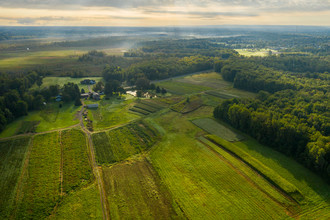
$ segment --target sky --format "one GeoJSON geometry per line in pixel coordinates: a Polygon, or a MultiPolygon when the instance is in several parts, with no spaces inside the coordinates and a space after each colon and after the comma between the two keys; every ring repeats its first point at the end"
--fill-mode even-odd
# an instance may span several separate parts
{"type": "Polygon", "coordinates": [[[0,0],[0,26],[187,26],[210,25],[305,25],[330,26],[330,0],[0,0]]]}

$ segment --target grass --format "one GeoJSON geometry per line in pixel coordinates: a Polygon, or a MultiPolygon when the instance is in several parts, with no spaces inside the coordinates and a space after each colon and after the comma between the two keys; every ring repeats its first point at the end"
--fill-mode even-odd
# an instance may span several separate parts
{"type": "Polygon", "coordinates": [[[24,163],[30,140],[29,136],[23,138],[19,138],[11,140],[5,141],[0,142],[0,171],[1,175],[0,188],[0,219],[8,219],[12,210],[12,205],[13,205],[16,193],[16,189],[18,184],[18,180],[21,173],[22,167],[24,163]]]}
{"type": "MultiPolygon", "coordinates": [[[[80,78],[62,77],[46,77],[44,78],[43,79],[43,83],[41,86],[41,88],[49,87],[51,85],[60,85],[58,86],[63,87],[63,85],[69,82],[70,82],[74,83],[78,85],[80,90],[83,88],[87,94],[88,90],[88,85],[86,85],[80,84],[80,81],[87,79],[96,80],[94,81],[98,82],[102,80],[102,77],[86,77],[80,78]]],[[[92,89],[93,88],[93,84],[89,87],[92,89]]]]}
{"type": "Polygon", "coordinates": [[[41,219],[50,215],[59,199],[60,171],[61,152],[58,132],[48,133],[49,134],[38,135],[33,138],[33,143],[28,160],[29,160],[27,168],[24,177],[24,182],[18,194],[17,207],[17,211],[14,216],[18,219],[41,219]]]}
{"type": "Polygon", "coordinates": [[[0,133],[0,138],[14,136],[12,135],[20,134],[25,128],[24,123],[29,123],[26,125],[31,125],[39,122],[38,126],[32,131],[39,132],[49,131],[53,130],[67,127],[80,123],[76,117],[76,112],[82,107],[77,107],[70,103],[64,104],[62,108],[58,108],[58,103],[48,103],[45,109],[38,111],[29,112],[27,116],[20,117],[6,127],[5,130],[0,133]]]}
{"type": "Polygon", "coordinates": [[[317,175],[292,159],[268,147],[262,145],[250,137],[244,141],[235,143],[235,144],[239,149],[248,154],[271,169],[276,171],[280,176],[295,186],[303,195],[305,199],[301,204],[301,211],[298,216],[300,219],[330,219],[330,186],[317,175]]]}
{"type": "Polygon", "coordinates": [[[186,83],[179,82],[175,80],[167,80],[169,81],[164,81],[156,83],[156,86],[163,87],[170,92],[174,94],[182,95],[184,94],[199,93],[203,91],[211,90],[213,88],[205,86],[197,85],[186,83]]]}
{"type": "Polygon", "coordinates": [[[200,94],[196,95],[193,95],[189,96],[185,99],[178,103],[172,106],[171,107],[172,110],[179,112],[184,114],[187,113],[191,112],[199,108],[203,105],[203,101],[200,94]]]}
{"type": "Polygon", "coordinates": [[[97,133],[92,136],[96,152],[96,158],[99,164],[112,164],[110,163],[121,161],[131,156],[141,152],[150,148],[154,144],[157,139],[158,134],[157,131],[148,124],[142,121],[131,124],[111,130],[106,133],[97,133]]]}
{"type": "Polygon", "coordinates": [[[254,158],[242,151],[236,145],[214,135],[208,135],[207,138],[213,142],[221,146],[225,149],[239,158],[263,176],[269,181],[271,182],[293,198],[298,202],[302,201],[303,200],[303,196],[301,193],[294,185],[287,181],[279,175],[273,170],[263,164],[254,158]]]}
{"type": "Polygon", "coordinates": [[[222,99],[226,99],[239,98],[238,96],[222,92],[216,91],[209,91],[205,92],[206,94],[221,98],[222,99]]]}
{"type": "MultiPolygon", "coordinates": [[[[251,56],[262,56],[260,57],[268,56],[268,54],[270,50],[270,49],[234,49],[241,55],[250,57],[251,56]]],[[[275,53],[278,51],[274,50],[271,50],[274,54],[275,53]]]]}
{"type": "Polygon", "coordinates": [[[73,61],[77,60],[79,55],[83,54],[83,51],[69,50],[62,50],[44,51],[32,52],[33,48],[29,48],[32,50],[18,53],[8,53],[1,56],[5,58],[0,59],[0,69],[20,69],[31,66],[38,65],[50,64],[54,63],[69,63],[73,61]]]}
{"type": "Polygon", "coordinates": [[[199,118],[201,119],[196,119],[192,121],[195,125],[201,128],[209,133],[213,134],[219,137],[223,138],[228,141],[238,141],[244,138],[240,135],[235,133],[235,132],[221,124],[220,124],[212,119],[210,118],[199,118]]]}
{"type": "Polygon", "coordinates": [[[20,126],[16,133],[19,134],[31,133],[35,133],[36,131],[36,127],[38,126],[39,122],[40,121],[22,121],[20,126]]]}
{"type": "Polygon", "coordinates": [[[209,72],[211,73],[206,73],[196,74],[175,79],[175,81],[183,83],[185,83],[202,86],[209,87],[215,89],[225,88],[232,87],[232,83],[226,81],[222,78],[221,74],[214,72],[209,72]]]}
{"type": "Polygon", "coordinates": [[[74,129],[63,131],[61,133],[61,141],[63,152],[63,188],[64,192],[68,193],[69,191],[73,190],[78,187],[89,182],[93,176],[91,167],[89,163],[86,143],[86,139],[84,133],[80,130],[74,129]]]}
{"type": "Polygon", "coordinates": [[[142,115],[146,115],[150,114],[150,112],[140,108],[138,108],[134,106],[133,107],[129,109],[131,111],[135,113],[141,114],[142,115]]]}
{"type": "Polygon", "coordinates": [[[87,104],[98,103],[99,105],[98,109],[89,109],[88,114],[89,118],[93,121],[93,127],[95,131],[98,131],[124,124],[140,118],[141,117],[128,111],[135,99],[123,100],[121,99],[119,100],[115,98],[111,98],[110,100],[103,99],[97,102],[91,101],[89,100],[85,102],[87,104]]]}
{"type": "Polygon", "coordinates": [[[195,135],[201,131],[196,127],[177,113],[171,112],[162,117],[154,119],[166,132],[162,140],[151,152],[150,158],[155,169],[160,176],[163,182],[170,191],[174,200],[178,205],[188,219],[275,219],[282,219],[288,217],[285,212],[285,208],[274,201],[236,172],[212,151],[204,145],[194,139],[195,135]],[[174,124],[170,122],[177,122],[174,124]]]}
{"type": "Polygon", "coordinates": [[[105,186],[110,208],[110,219],[173,219],[177,216],[172,207],[171,202],[172,202],[168,193],[160,184],[160,181],[156,174],[148,162],[144,159],[127,163],[120,163],[108,168],[109,167],[103,167],[103,175],[105,186]]]}
{"type": "Polygon", "coordinates": [[[90,219],[101,220],[103,219],[102,211],[102,207],[99,196],[100,196],[98,188],[96,184],[92,184],[84,188],[82,188],[78,191],[68,195],[69,196],[65,197],[56,211],[55,215],[49,219],[70,220],[74,219],[79,220],[86,220],[90,219]]]}

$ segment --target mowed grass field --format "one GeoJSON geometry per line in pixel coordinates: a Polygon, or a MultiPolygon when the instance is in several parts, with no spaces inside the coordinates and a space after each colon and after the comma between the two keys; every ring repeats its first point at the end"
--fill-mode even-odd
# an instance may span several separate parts
{"type": "Polygon", "coordinates": [[[210,87],[199,85],[192,84],[179,82],[175,80],[167,80],[169,81],[164,81],[156,83],[156,86],[162,87],[166,89],[168,92],[179,95],[195,93],[199,93],[203,91],[211,90],[212,88],[210,87]]]}
{"type": "Polygon", "coordinates": [[[235,133],[235,132],[221,124],[210,118],[199,118],[201,119],[196,119],[191,122],[195,124],[195,125],[208,132],[215,135],[225,139],[228,141],[238,141],[244,138],[240,135],[235,133]]]}
{"type": "MultiPolygon", "coordinates": [[[[41,88],[49,87],[51,85],[60,85],[58,86],[63,87],[63,85],[69,82],[74,83],[78,85],[80,90],[83,88],[87,94],[88,92],[88,85],[84,85],[79,82],[85,79],[87,79],[95,80],[97,82],[102,81],[102,77],[84,77],[80,78],[62,77],[47,77],[43,78],[43,84],[42,82],[41,88]]],[[[93,86],[94,85],[90,85],[91,90],[93,86]]]]}
{"type": "Polygon", "coordinates": [[[54,130],[71,126],[78,124],[80,122],[76,116],[77,112],[81,107],[74,106],[73,103],[68,103],[63,105],[62,108],[59,108],[58,103],[48,103],[44,110],[38,111],[29,112],[27,116],[20,117],[6,127],[5,130],[0,133],[0,138],[13,136],[20,133],[21,127],[24,126],[24,121],[38,122],[36,127],[35,132],[41,132],[54,130]]]}
{"type": "Polygon", "coordinates": [[[112,98],[109,100],[102,99],[101,101],[85,101],[85,104],[99,103],[99,107],[96,109],[88,109],[88,115],[89,119],[93,121],[93,127],[94,131],[97,131],[106,129],[130,122],[136,120],[141,117],[129,111],[129,108],[131,108],[135,99],[126,99],[128,100],[121,99],[119,100],[115,98],[112,98]]]}
{"type": "Polygon", "coordinates": [[[270,50],[271,51],[273,52],[271,53],[277,53],[279,52],[275,50],[265,49],[235,49],[235,51],[236,51],[241,55],[250,57],[251,56],[262,56],[260,57],[268,56],[270,50]]]}
{"type": "Polygon", "coordinates": [[[63,50],[41,51],[33,51],[33,47],[29,49],[31,50],[17,53],[16,52],[10,53],[2,54],[0,61],[0,69],[4,70],[13,69],[20,69],[31,66],[44,64],[61,63],[66,64],[64,63],[69,63],[78,59],[78,57],[88,51],[70,50],[63,50]]]}
{"type": "Polygon", "coordinates": [[[160,181],[150,164],[143,158],[129,163],[120,163],[110,167],[103,167],[103,176],[110,209],[110,215],[111,219],[168,219],[179,218],[172,207],[172,202],[169,194],[164,187],[160,186],[160,181]]]}
{"type": "Polygon", "coordinates": [[[178,205],[188,219],[201,219],[205,218],[212,219],[281,219],[289,217],[286,213],[286,209],[283,205],[279,204],[237,172],[221,158],[206,146],[194,138],[201,130],[177,113],[171,112],[162,117],[154,119],[165,131],[162,142],[156,145],[151,152],[150,159],[152,164],[166,186],[170,191],[174,200],[178,205]]]}
{"type": "Polygon", "coordinates": [[[99,164],[110,164],[116,162],[121,161],[128,158],[133,155],[140,153],[150,148],[157,141],[159,133],[151,126],[143,121],[139,121],[134,123],[105,132],[96,133],[92,135],[94,145],[96,152],[96,159],[99,164]]]}
{"type": "Polygon", "coordinates": [[[24,137],[16,139],[10,140],[0,142],[0,171],[1,175],[0,182],[0,219],[8,219],[11,213],[13,204],[15,199],[16,191],[19,177],[21,173],[24,162],[28,149],[30,141],[30,137],[24,137]]]}

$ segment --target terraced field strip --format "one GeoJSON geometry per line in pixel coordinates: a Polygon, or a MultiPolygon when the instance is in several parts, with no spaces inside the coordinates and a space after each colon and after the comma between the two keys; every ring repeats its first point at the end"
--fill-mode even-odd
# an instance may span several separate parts
{"type": "Polygon", "coordinates": [[[150,148],[154,144],[158,137],[158,132],[150,125],[142,121],[138,121],[131,124],[114,129],[110,130],[107,132],[94,133],[92,137],[95,146],[97,163],[100,164],[109,164],[120,161],[126,159],[131,156],[146,150],[150,148]]]}
{"type": "Polygon", "coordinates": [[[297,187],[287,181],[278,174],[275,171],[264,165],[260,162],[242,151],[234,144],[220,138],[214,135],[207,135],[207,138],[212,142],[234,156],[242,161],[246,164],[252,169],[256,171],[259,175],[263,176],[266,180],[279,189],[279,191],[289,199],[297,203],[301,202],[304,198],[304,197],[297,187]]]}
{"type": "Polygon", "coordinates": [[[143,109],[135,107],[134,105],[133,107],[129,109],[131,111],[135,113],[140,113],[138,114],[147,115],[151,113],[143,109]]]}
{"type": "Polygon", "coordinates": [[[240,135],[235,133],[235,132],[228,128],[222,125],[214,120],[210,118],[203,118],[199,119],[196,119],[191,122],[209,133],[225,139],[228,141],[238,141],[243,139],[244,138],[240,135]]]}
{"type": "Polygon", "coordinates": [[[223,160],[230,166],[240,175],[244,177],[249,183],[261,191],[275,202],[280,205],[287,209],[287,213],[292,217],[294,216],[299,209],[299,205],[290,197],[283,193],[283,191],[272,184],[266,179],[259,175],[260,174],[250,167],[243,161],[224,150],[217,145],[207,139],[203,137],[197,138],[206,146],[223,160]]]}
{"type": "Polygon", "coordinates": [[[61,152],[58,132],[55,132],[46,134],[33,136],[33,145],[29,157],[29,161],[27,167],[27,171],[24,175],[23,180],[22,189],[19,193],[15,212],[12,218],[23,219],[42,219],[48,217],[52,212],[60,197],[60,185],[59,181],[60,177],[59,173],[61,160],[61,152]]]}
{"type": "Polygon", "coordinates": [[[173,198],[182,210],[188,219],[281,219],[288,218],[285,208],[257,188],[241,175],[240,175],[229,165],[212,151],[204,145],[190,137],[185,135],[172,133],[166,136],[166,139],[162,142],[151,152],[150,157],[153,165],[164,183],[171,193],[173,198]]]}
{"type": "Polygon", "coordinates": [[[170,196],[166,190],[160,186],[160,181],[150,165],[144,158],[130,163],[120,163],[110,167],[103,167],[103,177],[111,211],[111,219],[172,219],[178,217],[172,207],[170,196]]]}
{"type": "Polygon", "coordinates": [[[0,219],[8,219],[12,211],[16,193],[18,186],[20,177],[24,163],[26,156],[27,158],[28,147],[30,143],[30,137],[23,137],[15,139],[0,142],[0,171],[1,175],[0,188],[0,219]]]}
{"type": "Polygon", "coordinates": [[[67,193],[75,189],[92,181],[93,177],[92,169],[88,159],[88,153],[86,145],[86,139],[84,134],[81,130],[75,129],[66,130],[61,132],[61,143],[63,150],[63,189],[65,193],[67,193]]]}

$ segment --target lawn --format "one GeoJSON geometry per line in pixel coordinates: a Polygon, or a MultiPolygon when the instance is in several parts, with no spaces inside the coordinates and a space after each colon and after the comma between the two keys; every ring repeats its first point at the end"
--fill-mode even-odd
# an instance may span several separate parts
{"type": "Polygon", "coordinates": [[[60,179],[60,170],[61,152],[59,136],[58,132],[48,133],[49,134],[38,135],[33,138],[33,143],[28,160],[28,164],[24,176],[24,180],[22,186],[19,190],[17,202],[16,206],[17,208],[13,218],[22,219],[42,219],[48,217],[52,212],[59,199],[60,179]]]}
{"type": "Polygon", "coordinates": [[[61,142],[63,153],[63,192],[67,193],[72,190],[78,187],[91,181],[92,177],[93,177],[92,170],[91,166],[89,162],[85,134],[81,130],[75,129],[67,130],[61,132],[61,142]]]}
{"type": "Polygon", "coordinates": [[[32,123],[39,122],[35,129],[34,128],[35,132],[41,132],[53,130],[68,127],[79,123],[79,121],[76,117],[76,113],[81,107],[74,106],[73,103],[64,104],[62,108],[59,108],[58,103],[48,103],[46,107],[43,110],[30,112],[27,116],[20,117],[13,122],[8,125],[0,134],[0,138],[9,137],[21,133],[23,129],[21,128],[25,126],[25,122],[30,122],[32,123]]]}
{"type": "Polygon", "coordinates": [[[102,99],[101,101],[90,101],[92,100],[85,101],[85,105],[86,104],[98,103],[99,105],[98,109],[89,109],[88,114],[89,118],[93,121],[93,129],[96,131],[102,130],[124,124],[140,118],[141,117],[137,115],[129,112],[129,108],[133,105],[134,99],[125,100],[121,99],[119,100],[115,98],[112,98],[109,100],[102,99]]]}
{"type": "Polygon", "coordinates": [[[105,186],[110,208],[110,215],[111,219],[171,219],[177,217],[171,205],[172,201],[168,192],[166,192],[165,188],[160,186],[160,181],[150,164],[144,159],[140,159],[129,163],[123,163],[117,164],[109,168],[107,167],[103,167],[103,175],[105,186]]]}
{"type": "Polygon", "coordinates": [[[191,122],[195,124],[195,125],[201,128],[211,134],[213,134],[220,137],[225,139],[228,141],[238,141],[244,138],[241,135],[237,134],[232,130],[219,123],[214,120],[210,118],[202,118],[200,119],[196,119],[191,122]]]}
{"type": "Polygon", "coordinates": [[[103,218],[102,211],[102,207],[100,199],[100,194],[98,188],[96,184],[92,184],[84,188],[82,188],[78,191],[70,194],[66,197],[62,201],[57,209],[55,214],[49,218],[51,219],[66,220],[90,220],[88,219],[102,220],[103,218]]]}
{"type": "Polygon", "coordinates": [[[24,162],[30,141],[30,137],[22,137],[24,138],[19,138],[11,140],[5,141],[0,142],[0,171],[1,175],[0,188],[0,219],[8,219],[12,210],[12,207],[16,193],[18,182],[24,162]]]}
{"type": "Polygon", "coordinates": [[[216,89],[232,87],[232,83],[224,80],[223,79],[220,73],[212,72],[210,73],[204,73],[187,76],[180,78],[176,78],[175,81],[183,83],[186,83],[201,86],[210,87],[216,89]]]}
{"type": "Polygon", "coordinates": [[[163,141],[156,145],[151,152],[150,159],[155,169],[158,173],[162,181],[170,191],[173,198],[188,219],[282,219],[288,217],[283,206],[277,203],[255,186],[251,184],[241,175],[237,172],[215,153],[193,137],[201,131],[190,122],[183,118],[177,113],[171,112],[162,117],[153,119],[167,132],[163,137],[163,141]]]}

